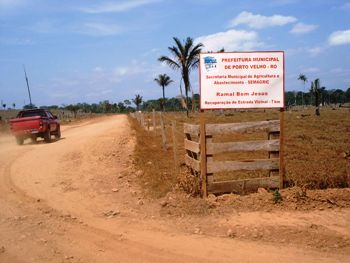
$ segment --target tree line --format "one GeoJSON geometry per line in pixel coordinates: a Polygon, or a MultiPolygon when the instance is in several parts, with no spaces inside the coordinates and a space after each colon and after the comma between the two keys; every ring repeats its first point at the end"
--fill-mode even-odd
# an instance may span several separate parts
{"type": "MultiPolygon", "coordinates": [[[[324,87],[320,87],[322,88],[318,91],[319,95],[319,99],[318,97],[319,102],[318,104],[322,106],[331,105],[339,106],[345,103],[350,103],[350,86],[346,91],[339,89],[332,89],[328,90],[324,87]]],[[[286,106],[311,105],[315,105],[316,96],[310,91],[306,92],[300,91],[288,91],[285,93],[286,99],[286,106]]]]}
{"type": "MultiPolygon", "coordinates": [[[[183,107],[181,95],[176,97],[166,98],[165,96],[157,99],[144,100],[142,96],[137,93],[133,99],[113,103],[108,100],[105,100],[98,103],[80,103],[57,106],[59,105],[42,106],[39,108],[54,109],[58,109],[71,111],[75,116],[78,112],[87,113],[105,114],[108,113],[125,113],[134,112],[138,110],[145,111],[150,111],[154,110],[159,111],[187,111],[187,109],[183,107]]],[[[341,106],[346,103],[350,103],[350,87],[345,91],[338,89],[327,90],[325,87],[321,87],[318,99],[315,97],[315,91],[309,90],[308,92],[298,91],[289,91],[285,92],[285,101],[287,107],[307,105],[315,105],[316,99],[319,106],[324,106],[331,105],[337,107],[341,106]]],[[[188,98],[188,108],[198,111],[199,110],[200,96],[199,94],[193,94],[193,96],[188,98]]],[[[28,104],[23,108],[29,108],[28,104]]]]}

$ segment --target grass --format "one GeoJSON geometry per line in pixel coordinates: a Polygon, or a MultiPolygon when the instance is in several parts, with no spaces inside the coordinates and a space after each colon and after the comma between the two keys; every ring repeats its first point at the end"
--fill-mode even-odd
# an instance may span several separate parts
{"type": "MultiPolygon", "coordinates": [[[[315,116],[313,108],[285,112],[285,150],[286,178],[289,186],[298,186],[310,189],[341,188],[350,186],[350,161],[344,157],[344,153],[350,150],[350,110],[342,108],[333,109],[329,108],[321,109],[321,116],[315,116]]],[[[130,119],[137,136],[137,144],[135,152],[135,162],[137,169],[144,170],[144,175],[141,180],[146,190],[151,196],[158,197],[163,196],[174,188],[188,184],[190,185],[187,190],[192,189],[195,193],[195,182],[186,176],[186,170],[184,166],[183,129],[183,123],[199,123],[198,113],[193,114],[188,119],[184,113],[164,113],[164,119],[169,148],[163,151],[161,138],[159,129],[155,132],[142,129],[135,119],[130,119]],[[176,151],[180,166],[180,175],[175,175],[174,167],[171,130],[170,126],[171,120],[176,120],[176,135],[177,147],[176,151]]],[[[257,121],[278,119],[278,111],[274,110],[258,111],[241,111],[205,112],[206,123],[223,123],[257,121]]],[[[253,139],[267,138],[265,133],[242,135],[235,134],[213,138],[214,141],[237,141],[248,138],[253,139]]],[[[214,158],[225,160],[232,160],[252,158],[266,158],[266,153],[257,152],[255,156],[248,154],[225,154],[214,158]]],[[[242,178],[242,173],[238,174],[225,174],[220,177],[226,180],[228,176],[235,178],[242,178]]],[[[263,176],[260,172],[246,173],[243,178],[250,177],[263,176]]],[[[147,117],[152,127],[152,114],[148,113],[147,117]]],[[[160,117],[157,113],[157,125],[160,117]]]]}

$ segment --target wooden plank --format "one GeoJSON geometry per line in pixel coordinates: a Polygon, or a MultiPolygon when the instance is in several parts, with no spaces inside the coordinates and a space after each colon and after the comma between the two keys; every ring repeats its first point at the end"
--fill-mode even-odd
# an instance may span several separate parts
{"type": "Polygon", "coordinates": [[[187,165],[193,169],[198,172],[200,172],[200,161],[196,160],[192,158],[186,154],[185,157],[185,161],[186,165],[187,165]]]}
{"type": "Polygon", "coordinates": [[[165,132],[165,128],[163,119],[162,112],[160,112],[159,115],[160,115],[161,131],[162,138],[163,148],[165,150],[167,150],[167,141],[165,132]]]}
{"type": "Polygon", "coordinates": [[[202,182],[202,197],[206,198],[207,196],[207,164],[206,145],[206,131],[205,116],[203,111],[201,111],[200,114],[200,170],[202,182]]]}
{"type": "Polygon", "coordinates": [[[155,111],[153,108],[152,113],[152,118],[153,130],[155,133],[156,129],[156,120],[155,111]]]}
{"type": "MultiPolygon", "coordinates": [[[[271,140],[279,140],[280,136],[280,133],[278,132],[272,132],[268,133],[268,139],[271,140]]],[[[268,157],[271,158],[279,158],[279,149],[276,151],[269,151],[268,153],[268,157]]],[[[279,175],[279,170],[270,170],[269,175],[270,176],[275,176],[279,175]]]]}
{"type": "Polygon", "coordinates": [[[252,131],[265,131],[270,132],[279,131],[280,129],[279,122],[281,121],[277,120],[273,120],[269,121],[249,122],[242,123],[238,123],[218,124],[207,124],[206,127],[206,134],[209,135],[218,135],[230,133],[244,133],[252,131]]]}
{"type": "Polygon", "coordinates": [[[213,174],[207,174],[207,181],[208,185],[214,182],[214,178],[213,174]]]}
{"type": "Polygon", "coordinates": [[[190,124],[184,123],[184,133],[185,133],[198,136],[199,132],[200,134],[200,129],[199,125],[190,124]]]}
{"type": "Polygon", "coordinates": [[[240,161],[208,161],[207,168],[207,172],[210,173],[215,173],[225,171],[233,171],[244,170],[248,171],[257,170],[271,170],[278,169],[279,167],[279,159],[252,159],[254,160],[240,161]]]}
{"type": "Polygon", "coordinates": [[[279,159],[279,164],[280,168],[279,170],[280,186],[279,186],[281,190],[284,186],[285,174],[284,152],[284,108],[281,108],[280,111],[280,140],[279,159]]]}
{"type": "Polygon", "coordinates": [[[207,143],[207,154],[216,154],[226,152],[245,151],[243,152],[250,151],[279,151],[279,140],[263,140],[257,141],[258,140],[254,141],[235,142],[219,143],[207,143]]]}
{"type": "MultiPolygon", "coordinates": [[[[198,154],[193,152],[189,150],[186,150],[187,155],[192,158],[196,160],[198,160],[198,154]]],[[[186,133],[185,135],[187,140],[192,141],[193,141],[192,138],[192,136],[190,134],[186,133]]],[[[195,172],[194,169],[191,168],[191,172],[194,176],[195,172]]]]}
{"type": "Polygon", "coordinates": [[[258,188],[268,188],[266,189],[274,188],[278,188],[279,186],[279,176],[275,176],[273,177],[256,178],[250,179],[246,179],[231,181],[216,182],[210,183],[208,185],[208,192],[216,194],[221,193],[231,193],[231,192],[235,193],[250,192],[257,191],[258,188]]]}
{"type": "Polygon", "coordinates": [[[141,117],[141,124],[142,128],[146,129],[145,128],[145,122],[144,113],[140,113],[141,117]]]}
{"type": "Polygon", "coordinates": [[[174,120],[173,119],[171,124],[172,126],[172,132],[173,148],[174,164],[175,177],[176,176],[179,174],[178,162],[177,155],[177,148],[176,131],[176,121],[174,120]]]}
{"type": "Polygon", "coordinates": [[[198,154],[200,151],[200,144],[197,142],[191,141],[187,139],[185,139],[184,142],[185,149],[198,154]]]}

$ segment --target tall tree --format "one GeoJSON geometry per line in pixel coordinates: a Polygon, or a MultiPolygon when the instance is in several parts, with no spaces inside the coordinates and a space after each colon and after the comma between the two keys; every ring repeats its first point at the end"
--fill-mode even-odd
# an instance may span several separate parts
{"type": "Polygon", "coordinates": [[[321,88],[320,81],[318,78],[311,82],[311,86],[310,90],[313,95],[314,95],[315,99],[315,106],[316,108],[315,113],[318,117],[320,115],[319,104],[320,104],[319,100],[321,88]]]}
{"type": "Polygon", "coordinates": [[[189,107],[188,93],[191,89],[190,78],[190,74],[191,70],[198,67],[199,59],[199,55],[204,44],[199,43],[194,46],[193,39],[189,37],[182,43],[178,38],[174,37],[175,45],[168,48],[172,56],[173,57],[162,56],[158,59],[160,62],[164,62],[169,65],[172,69],[181,71],[181,78],[182,76],[181,82],[184,83],[186,99],[186,111],[188,117],[188,105],[189,107]]]}
{"type": "Polygon", "coordinates": [[[305,88],[305,84],[308,80],[306,76],[307,75],[301,74],[300,74],[298,78],[298,80],[299,80],[303,81],[304,87],[302,95],[302,105],[304,105],[304,96],[305,88]]]}
{"type": "Polygon", "coordinates": [[[166,74],[160,74],[157,79],[156,77],[154,80],[155,81],[159,84],[158,85],[162,87],[163,103],[162,101],[163,111],[165,111],[165,87],[169,85],[169,84],[173,82],[170,77],[166,74]]]}
{"type": "Polygon", "coordinates": [[[139,111],[139,108],[143,100],[142,96],[141,96],[138,94],[136,94],[134,99],[132,99],[133,102],[136,106],[136,110],[139,111]]]}

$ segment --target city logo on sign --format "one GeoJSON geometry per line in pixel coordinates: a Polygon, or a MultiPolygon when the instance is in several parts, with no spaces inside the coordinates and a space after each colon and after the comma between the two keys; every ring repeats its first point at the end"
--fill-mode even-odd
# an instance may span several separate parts
{"type": "Polygon", "coordinates": [[[217,67],[217,61],[215,57],[210,56],[206,56],[205,58],[204,56],[204,64],[207,72],[216,72],[218,70],[217,67]]]}

